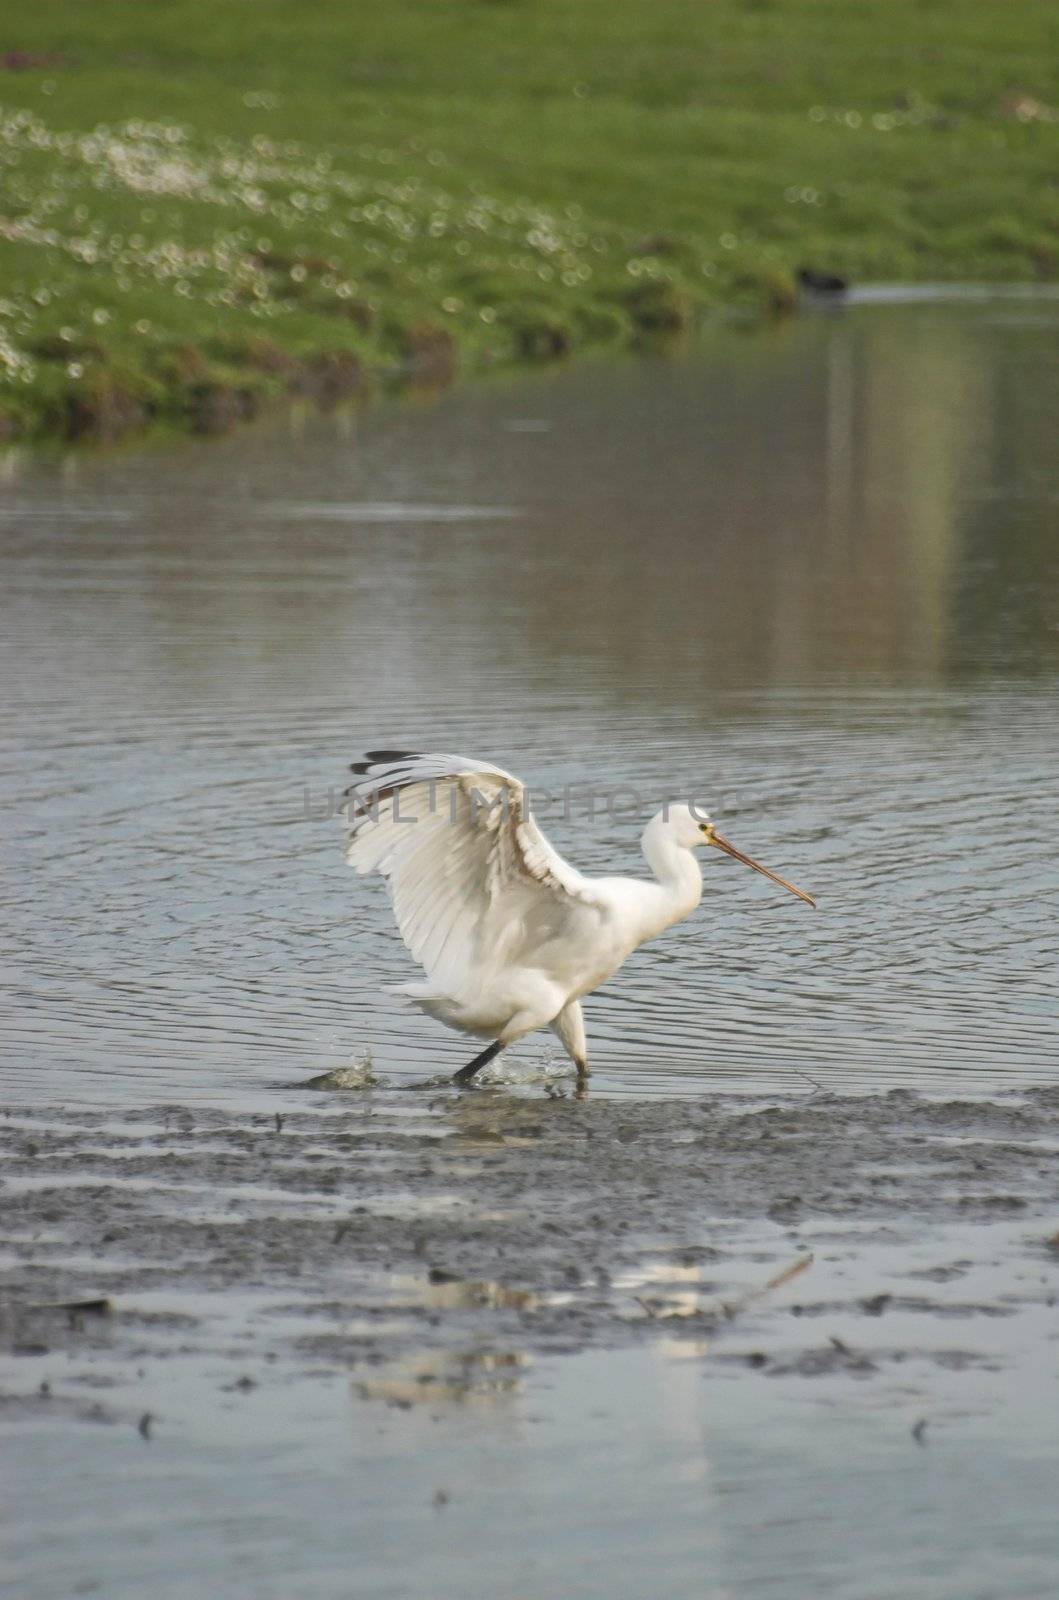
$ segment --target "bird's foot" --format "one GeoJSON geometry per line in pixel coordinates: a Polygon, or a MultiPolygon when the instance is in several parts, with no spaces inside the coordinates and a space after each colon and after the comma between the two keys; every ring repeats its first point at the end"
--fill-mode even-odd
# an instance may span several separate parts
{"type": "Polygon", "coordinates": [[[504,1048],[504,1042],[496,1040],[470,1062],[453,1074],[451,1081],[456,1085],[464,1088],[477,1086],[475,1081],[479,1072],[491,1062],[504,1048]]]}

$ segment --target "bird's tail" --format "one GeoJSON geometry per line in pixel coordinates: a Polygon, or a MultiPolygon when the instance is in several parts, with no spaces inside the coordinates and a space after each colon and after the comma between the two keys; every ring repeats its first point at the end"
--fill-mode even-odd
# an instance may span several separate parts
{"type": "Polygon", "coordinates": [[[461,1032],[478,1032],[475,1028],[468,1027],[466,1007],[459,1001],[432,988],[429,983],[413,981],[397,985],[386,985],[386,992],[397,995],[427,1015],[447,1026],[461,1032]]]}

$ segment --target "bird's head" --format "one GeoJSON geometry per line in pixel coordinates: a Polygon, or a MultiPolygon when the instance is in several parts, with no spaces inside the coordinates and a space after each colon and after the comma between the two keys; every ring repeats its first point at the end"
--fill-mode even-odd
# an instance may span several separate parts
{"type": "Polygon", "coordinates": [[[755,870],[815,908],[815,900],[808,894],[744,853],[718,832],[713,822],[699,811],[685,805],[670,807],[667,826],[676,843],[690,849],[710,845],[755,870]]]}

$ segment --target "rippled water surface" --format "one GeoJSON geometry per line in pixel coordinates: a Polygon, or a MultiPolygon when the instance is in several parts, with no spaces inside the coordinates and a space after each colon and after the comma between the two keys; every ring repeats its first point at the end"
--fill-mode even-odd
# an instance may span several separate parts
{"type": "MultiPolygon", "coordinates": [[[[0,514],[3,588],[4,1024],[8,1098],[256,1100],[372,1048],[377,1071],[408,1082],[466,1060],[467,1043],[404,1011],[381,986],[413,975],[380,889],[343,867],[339,822],[326,814],[354,754],[375,745],[450,750],[500,761],[546,792],[574,785],[571,810],[542,798],[538,813],[557,845],[586,870],[637,870],[639,827],[667,794],[702,796],[734,840],[820,897],[816,914],[725,859],[709,863],[703,909],[634,960],[587,1008],[597,1092],[673,1093],[818,1081],[838,1090],[904,1085],[982,1091],[1047,1077],[1056,1061],[1056,813],[1059,806],[1059,455],[1059,306],[1001,303],[991,306],[866,306],[755,332],[719,328],[693,358],[542,373],[358,414],[278,420],[229,441],[44,462],[11,454],[0,514]]],[[[549,1052],[542,1039],[511,1053],[512,1074],[538,1070],[549,1052]]]]}

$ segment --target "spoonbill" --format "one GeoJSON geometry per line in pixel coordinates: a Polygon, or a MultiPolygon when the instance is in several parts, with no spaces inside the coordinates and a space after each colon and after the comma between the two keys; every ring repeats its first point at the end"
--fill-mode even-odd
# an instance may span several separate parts
{"type": "Polygon", "coordinates": [[[736,848],[703,816],[685,804],[672,804],[650,819],[640,841],[654,880],[585,876],[553,849],[531,813],[522,781],[497,766],[449,754],[373,751],[351,766],[356,781],[347,792],[349,827],[347,861],[361,874],[377,871],[387,879],[398,930],[427,978],[396,989],[425,1013],[457,1031],[491,1042],[452,1078],[466,1086],[507,1046],[545,1026],[555,1032],[575,1065],[582,1089],[589,1072],[581,999],[610,978],[635,948],[689,915],[699,903],[704,882],[695,850],[708,845],[751,867],[813,907],[813,898],[736,848]]]}

